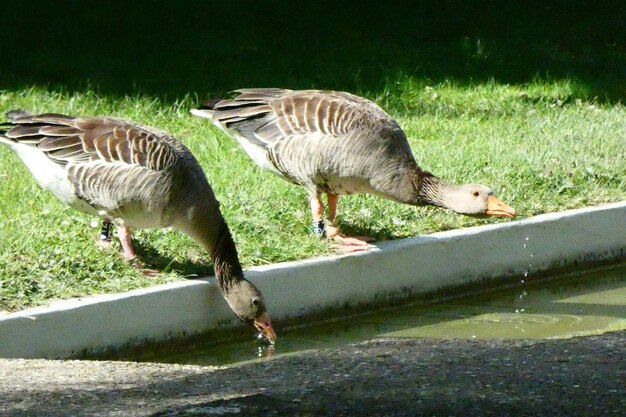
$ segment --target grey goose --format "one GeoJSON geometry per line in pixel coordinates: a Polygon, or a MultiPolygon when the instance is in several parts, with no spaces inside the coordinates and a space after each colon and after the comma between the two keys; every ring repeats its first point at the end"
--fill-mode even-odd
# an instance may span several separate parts
{"type": "Polygon", "coordinates": [[[182,143],[165,132],[111,117],[75,117],[58,114],[32,114],[19,110],[6,113],[10,121],[0,125],[0,142],[14,151],[30,171],[42,188],[50,191],[62,202],[80,211],[100,217],[117,225],[125,257],[132,259],[135,255],[131,240],[131,228],[154,228],[173,227],[193,238],[208,252],[213,264],[217,281],[225,299],[236,315],[242,320],[253,325],[271,341],[276,339],[261,292],[251,283],[245,279],[234,242],[217,200],[202,169],[193,155],[182,143]]]}
{"type": "Polygon", "coordinates": [[[420,168],[414,157],[404,132],[393,118],[372,101],[345,92],[313,90],[296,91],[276,88],[251,88],[236,90],[237,96],[232,99],[214,100],[199,108],[192,110],[192,114],[210,119],[215,125],[237,140],[255,163],[291,182],[306,187],[310,195],[314,232],[327,235],[343,243],[345,250],[350,251],[349,246],[366,246],[367,239],[346,237],[339,232],[336,221],[338,196],[353,193],[369,193],[409,205],[422,205],[429,204],[446,208],[462,214],[474,215],[478,214],[513,217],[516,211],[500,201],[489,187],[474,184],[454,185],[420,168]],[[320,196],[327,193],[329,227],[325,228],[323,220],[324,206],[320,196]]]}

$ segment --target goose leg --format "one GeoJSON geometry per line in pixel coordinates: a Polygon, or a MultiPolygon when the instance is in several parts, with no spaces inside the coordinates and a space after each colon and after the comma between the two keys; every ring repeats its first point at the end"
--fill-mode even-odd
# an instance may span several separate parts
{"type": "Polygon", "coordinates": [[[313,233],[317,236],[321,238],[326,236],[325,231],[323,217],[324,209],[324,205],[318,193],[312,193],[310,199],[310,206],[313,220],[312,227],[313,233]]]}
{"type": "Polygon", "coordinates": [[[334,247],[341,252],[348,253],[352,252],[365,251],[369,250],[370,246],[368,242],[373,240],[373,238],[366,236],[347,236],[341,233],[337,224],[336,219],[337,209],[339,196],[336,194],[327,193],[328,211],[328,218],[330,225],[327,229],[327,235],[339,244],[334,247]]]}
{"type": "Polygon", "coordinates": [[[132,236],[130,228],[127,226],[119,226],[118,229],[118,235],[123,251],[123,256],[126,260],[130,260],[134,259],[136,255],[132,246],[132,236]]]}
{"type": "Polygon", "coordinates": [[[138,269],[141,269],[144,274],[150,276],[154,276],[159,273],[157,270],[149,269],[144,269],[142,263],[136,259],[136,254],[133,248],[132,243],[132,236],[131,231],[129,227],[125,225],[118,227],[118,236],[123,249],[123,253],[122,254],[124,258],[129,261],[133,260],[133,266],[138,269]]]}

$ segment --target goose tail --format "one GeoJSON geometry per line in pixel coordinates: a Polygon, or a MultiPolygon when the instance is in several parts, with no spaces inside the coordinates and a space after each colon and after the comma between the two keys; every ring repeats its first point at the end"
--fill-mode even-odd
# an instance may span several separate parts
{"type": "Polygon", "coordinates": [[[210,119],[214,118],[213,117],[215,106],[223,99],[215,98],[216,99],[211,99],[207,101],[195,109],[191,109],[191,113],[196,116],[210,119]]]}
{"type": "Polygon", "coordinates": [[[32,116],[32,114],[24,110],[20,109],[14,109],[16,110],[11,110],[6,113],[6,116],[12,121],[18,119],[32,116]]]}
{"type": "Polygon", "coordinates": [[[7,134],[12,128],[16,126],[15,121],[18,119],[31,116],[31,114],[23,110],[17,109],[19,110],[12,110],[7,112],[6,115],[9,121],[0,123],[0,143],[6,145],[11,146],[17,142],[7,136],[7,134]]]}

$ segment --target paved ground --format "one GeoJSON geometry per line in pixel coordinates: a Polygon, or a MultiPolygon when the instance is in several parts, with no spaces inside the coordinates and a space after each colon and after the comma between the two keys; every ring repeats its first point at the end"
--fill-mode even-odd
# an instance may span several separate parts
{"type": "Polygon", "coordinates": [[[387,340],[374,341],[321,352],[310,352],[229,368],[85,361],[0,360],[0,416],[383,416],[626,416],[626,331],[599,336],[557,341],[528,342],[490,341],[387,340]]]}

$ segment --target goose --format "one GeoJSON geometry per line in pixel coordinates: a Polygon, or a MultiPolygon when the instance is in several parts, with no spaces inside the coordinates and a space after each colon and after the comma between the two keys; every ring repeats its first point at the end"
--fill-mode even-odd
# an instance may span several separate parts
{"type": "Polygon", "coordinates": [[[329,237],[339,242],[340,250],[345,251],[367,250],[369,237],[353,237],[342,234],[337,225],[338,196],[355,193],[368,193],[409,205],[434,205],[469,215],[515,216],[515,210],[499,200],[488,186],[474,184],[454,185],[420,168],[414,157],[404,132],[393,118],[372,101],[346,92],[314,90],[293,90],[274,88],[247,88],[236,90],[234,99],[214,100],[199,108],[190,110],[193,115],[207,118],[230,136],[235,138],[254,162],[261,167],[295,184],[303,186],[308,190],[315,234],[329,237]],[[326,228],[323,220],[324,208],[322,194],[327,194],[329,224],[326,228]]]}
{"type": "Polygon", "coordinates": [[[6,113],[10,121],[0,125],[0,143],[6,145],[17,154],[42,188],[51,192],[62,202],[82,212],[100,217],[117,225],[125,259],[135,258],[131,237],[131,228],[157,228],[172,227],[188,235],[200,244],[209,254],[222,295],[239,319],[253,325],[272,343],[276,339],[262,294],[252,283],[245,279],[234,242],[217,200],[202,169],[193,154],[180,142],[166,132],[112,117],[76,117],[51,113],[34,115],[20,109],[6,113]]]}

